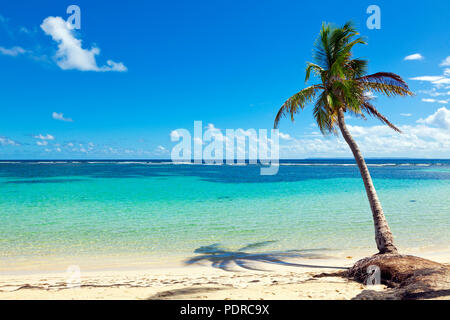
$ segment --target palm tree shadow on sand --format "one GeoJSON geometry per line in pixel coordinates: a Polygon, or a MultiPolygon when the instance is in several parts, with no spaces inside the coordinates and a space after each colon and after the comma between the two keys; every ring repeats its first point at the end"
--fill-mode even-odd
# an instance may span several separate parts
{"type": "Polygon", "coordinates": [[[185,264],[190,265],[205,262],[210,262],[212,267],[221,269],[225,271],[238,271],[239,267],[244,269],[260,271],[271,271],[259,267],[256,265],[273,264],[294,267],[317,268],[342,269],[349,269],[344,267],[304,264],[289,262],[289,260],[297,259],[301,258],[306,259],[325,259],[330,257],[322,254],[314,253],[314,251],[324,251],[329,249],[313,249],[293,250],[281,251],[259,252],[249,252],[277,241],[265,241],[247,245],[235,251],[224,249],[218,243],[197,248],[194,253],[200,254],[185,261],[185,264]]]}

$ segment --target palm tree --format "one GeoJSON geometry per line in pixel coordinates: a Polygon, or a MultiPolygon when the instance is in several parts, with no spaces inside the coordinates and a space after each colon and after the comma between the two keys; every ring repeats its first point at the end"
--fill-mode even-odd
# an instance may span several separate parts
{"type": "Polygon", "coordinates": [[[337,125],[351,150],[361,173],[373,216],[375,230],[375,239],[379,253],[398,253],[393,241],[393,237],[389,227],[372,181],[370,173],[359,148],[346,127],[344,113],[348,113],[365,119],[366,114],[377,118],[397,132],[402,132],[384,116],[372,105],[370,92],[376,92],[390,97],[395,95],[404,96],[413,95],[408,86],[402,78],[394,73],[382,72],[366,75],[367,61],[362,59],[353,59],[351,50],[357,44],[367,44],[349,21],[343,27],[336,27],[329,24],[324,24],[316,41],[313,56],[316,63],[307,63],[305,83],[310,79],[311,71],[321,82],[305,88],[288,99],[281,107],[275,119],[274,125],[276,129],[281,118],[289,114],[293,122],[294,115],[308,103],[314,102],[313,114],[319,128],[324,135],[332,133],[337,134],[337,125]]]}

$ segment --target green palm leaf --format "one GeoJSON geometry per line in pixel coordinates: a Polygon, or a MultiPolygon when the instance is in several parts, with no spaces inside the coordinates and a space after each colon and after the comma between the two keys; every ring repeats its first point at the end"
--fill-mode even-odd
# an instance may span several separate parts
{"type": "Polygon", "coordinates": [[[304,109],[306,103],[311,102],[314,98],[318,91],[322,89],[323,87],[319,85],[313,85],[302,90],[291,97],[282,105],[277,114],[275,118],[274,124],[274,128],[277,128],[280,120],[282,118],[288,114],[290,114],[292,122],[294,119],[294,114],[298,112],[300,109],[304,109]]]}
{"type": "Polygon", "coordinates": [[[365,119],[364,113],[377,118],[396,131],[401,131],[394,125],[373,106],[366,95],[367,90],[383,94],[389,97],[396,96],[409,96],[413,95],[405,81],[398,75],[388,72],[380,72],[366,76],[367,68],[367,61],[359,58],[352,59],[352,49],[358,44],[366,44],[364,38],[358,37],[359,33],[355,29],[352,23],[348,22],[340,28],[324,23],[315,44],[313,55],[315,63],[308,62],[305,71],[305,82],[309,81],[312,72],[316,78],[320,79],[321,83],[305,88],[287,100],[280,108],[275,118],[274,127],[278,127],[280,119],[289,114],[293,122],[294,115],[308,103],[312,102],[317,98],[313,112],[315,118],[322,133],[327,134],[334,132],[337,121],[337,115],[340,108],[344,111],[365,119]],[[320,97],[317,95],[321,91],[320,97]]]}

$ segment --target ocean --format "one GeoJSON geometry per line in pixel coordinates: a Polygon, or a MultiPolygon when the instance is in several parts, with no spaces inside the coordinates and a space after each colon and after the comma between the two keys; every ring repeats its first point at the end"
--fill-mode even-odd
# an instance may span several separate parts
{"type": "MultiPolygon", "coordinates": [[[[190,259],[198,248],[214,245],[233,250],[262,242],[268,245],[263,250],[326,250],[330,252],[342,250],[376,250],[372,218],[364,187],[354,160],[335,159],[317,160],[282,160],[278,174],[273,176],[261,176],[259,165],[210,165],[174,164],[169,161],[154,160],[140,161],[0,161],[0,270],[5,271],[19,269],[50,268],[53,262],[102,261],[113,260],[124,267],[143,261],[156,264],[164,261],[190,259]]],[[[450,160],[410,159],[368,159],[367,163],[398,248],[448,248],[450,231],[450,160]]]]}

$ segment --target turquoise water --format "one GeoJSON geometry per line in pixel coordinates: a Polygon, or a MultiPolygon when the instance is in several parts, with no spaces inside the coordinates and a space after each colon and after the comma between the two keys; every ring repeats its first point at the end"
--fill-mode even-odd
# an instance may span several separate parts
{"type": "MultiPolygon", "coordinates": [[[[372,219],[363,184],[356,166],[349,160],[283,161],[277,176],[259,176],[259,166],[230,166],[176,165],[165,162],[64,162],[60,163],[26,162],[0,162],[0,258],[12,268],[16,261],[31,263],[39,257],[63,256],[80,257],[119,255],[134,255],[156,260],[171,256],[183,258],[191,257],[196,248],[217,243],[230,248],[237,248],[260,241],[273,241],[270,250],[307,249],[375,249],[372,219]]],[[[450,160],[370,160],[370,169],[390,226],[400,247],[448,246],[450,231],[450,160]]]]}

